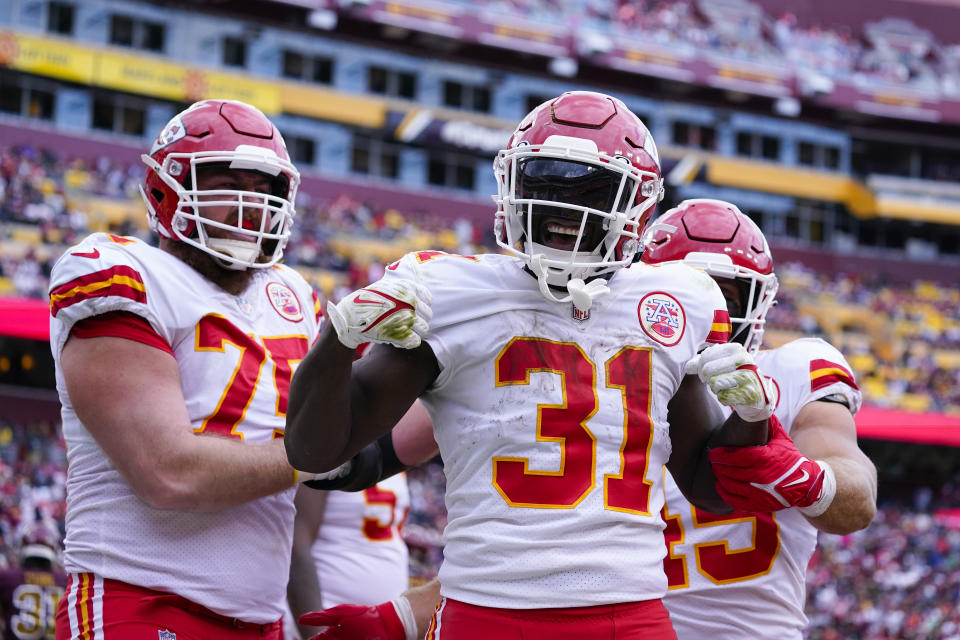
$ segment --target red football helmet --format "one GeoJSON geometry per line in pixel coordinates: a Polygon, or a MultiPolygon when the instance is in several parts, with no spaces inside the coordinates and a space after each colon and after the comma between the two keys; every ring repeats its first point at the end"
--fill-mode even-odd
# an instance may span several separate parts
{"type": "Polygon", "coordinates": [[[158,136],[149,153],[140,156],[147,167],[145,184],[140,191],[147,205],[150,227],[164,237],[189,244],[217,258],[224,267],[240,270],[250,267],[265,268],[278,263],[289,238],[294,212],[294,203],[300,177],[290,160],[282,137],[270,120],[256,108],[241,102],[225,100],[205,100],[196,103],[171,119],[158,136]],[[259,171],[271,178],[271,194],[231,189],[197,190],[197,168],[211,165],[227,166],[231,169],[259,171]],[[237,206],[239,212],[235,223],[214,222],[203,215],[204,207],[237,206]],[[244,228],[244,209],[261,213],[259,229],[244,228]],[[210,238],[209,227],[228,229],[232,238],[210,238]]]}
{"type": "Polygon", "coordinates": [[[655,220],[644,237],[643,262],[651,264],[680,261],[702,269],[715,278],[735,279],[739,284],[741,300],[735,301],[742,313],[730,313],[733,331],[732,340],[741,342],[750,353],[756,352],[762,344],[766,314],[774,302],[779,283],[773,271],[773,261],[766,239],[757,225],[733,204],[715,199],[691,199],[684,201],[655,220]]]}
{"type": "Polygon", "coordinates": [[[566,287],[571,279],[583,280],[630,265],[640,246],[640,234],[663,194],[659,156],[652,137],[644,124],[619,99],[600,93],[577,91],[565,93],[535,108],[522,120],[505,149],[500,151],[493,165],[498,185],[495,237],[504,250],[523,259],[538,277],[541,290],[548,299],[561,302],[547,286],[566,287]]]}

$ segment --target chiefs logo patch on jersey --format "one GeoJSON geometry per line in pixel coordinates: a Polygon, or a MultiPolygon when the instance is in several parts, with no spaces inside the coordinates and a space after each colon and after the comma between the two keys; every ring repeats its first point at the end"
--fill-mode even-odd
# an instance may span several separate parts
{"type": "Polygon", "coordinates": [[[292,322],[300,322],[303,318],[302,309],[299,301],[290,288],[283,284],[278,282],[270,282],[266,288],[267,295],[274,309],[284,318],[292,322]]]}
{"type": "Polygon", "coordinates": [[[685,330],[685,313],[679,302],[671,295],[661,292],[646,294],[638,304],[638,318],[643,331],[653,340],[665,346],[673,346],[679,343],[685,330]]]}

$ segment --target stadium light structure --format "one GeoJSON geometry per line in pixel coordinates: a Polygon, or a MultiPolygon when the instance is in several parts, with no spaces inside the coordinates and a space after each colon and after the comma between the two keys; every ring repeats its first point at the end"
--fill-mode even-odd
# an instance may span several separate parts
{"type": "Polygon", "coordinates": [[[307,14],[306,21],[308,26],[319,29],[329,31],[335,29],[338,23],[338,18],[335,12],[325,9],[317,9],[311,11],[307,14]]]}
{"type": "Polygon", "coordinates": [[[778,115],[789,117],[796,117],[800,115],[801,109],[801,105],[800,101],[793,97],[787,96],[783,96],[775,100],[773,104],[773,111],[778,115]]]}
{"type": "Polygon", "coordinates": [[[577,75],[579,68],[578,63],[575,59],[567,57],[557,57],[551,59],[548,64],[548,70],[553,74],[562,77],[569,78],[577,75]]]}

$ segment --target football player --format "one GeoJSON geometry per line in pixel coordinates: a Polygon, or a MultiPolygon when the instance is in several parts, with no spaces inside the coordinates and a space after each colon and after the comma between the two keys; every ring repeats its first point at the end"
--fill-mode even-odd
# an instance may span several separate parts
{"type": "Polygon", "coordinates": [[[3,640],[54,640],[55,614],[68,578],[59,565],[60,537],[53,525],[37,520],[26,526],[21,534],[18,554],[20,567],[0,570],[0,627],[3,631],[3,640]]]}
{"type": "MultiPolygon", "coordinates": [[[[409,586],[408,549],[400,533],[411,504],[405,473],[399,473],[361,491],[319,491],[304,487],[299,490],[295,500],[297,512],[294,528],[293,551],[288,597],[293,619],[316,608],[318,602],[327,608],[346,603],[372,605],[399,597],[409,586]]],[[[296,630],[302,639],[314,634],[305,627],[296,630]]],[[[298,637],[289,632],[288,637],[298,637]]]]}
{"type": "Polygon", "coordinates": [[[738,640],[747,637],[801,640],[807,621],[804,613],[806,571],[816,544],[818,531],[843,535],[868,527],[876,512],[877,475],[872,461],[858,448],[854,418],[862,397],[848,363],[837,349],[819,338],[799,338],[773,349],[761,349],[767,312],[774,302],[778,284],[769,247],[759,228],[733,204],[716,200],[686,200],[653,222],[645,241],[644,263],[666,266],[680,261],[710,273],[724,291],[733,328],[732,340],[743,344],[780,390],[775,415],[779,421],[769,446],[744,449],[718,448],[709,452],[721,494],[736,511],[722,515],[706,513],[686,500],[672,478],[666,477],[666,502],[663,513],[668,554],[663,563],[670,586],[665,601],[680,640],[738,640]],[[823,477],[822,495],[797,495],[811,486],[805,479],[823,477]]]}
{"type": "Polygon", "coordinates": [[[312,289],[300,275],[279,263],[289,238],[300,177],[275,126],[261,111],[245,103],[204,99],[172,118],[142,158],[147,170],[142,192],[159,247],[134,238],[96,233],[66,251],[53,268],[50,290],[51,338],[69,462],[64,564],[70,579],[57,614],[57,639],[98,638],[280,638],[292,538],[295,486],[312,475],[299,473],[288,464],[281,439],[292,367],[305,356],[318,331],[319,304],[312,289]]]}
{"type": "Polygon", "coordinates": [[[499,190],[495,233],[506,254],[460,256],[431,251],[412,252],[388,267],[384,278],[326,307],[330,323],[299,367],[292,383],[285,442],[292,465],[307,471],[327,471],[348,460],[372,440],[383,437],[419,396],[429,411],[446,472],[448,521],[440,578],[444,596],[434,618],[434,630],[459,639],[542,637],[676,638],[661,599],[668,588],[662,565],[663,466],[667,465],[691,500],[705,510],[727,512],[706,457],[708,446],[765,443],[776,390],[762,377],[742,345],[727,342],[729,322],[722,292],[707,274],[682,264],[627,269],[640,249],[640,236],[663,192],[657,148],[645,126],[619,99],[593,92],[568,92],[541,105],[525,117],[494,164],[499,190]],[[364,341],[377,343],[367,356],[353,363],[353,349],[364,341]],[[710,391],[735,409],[726,422],[710,391]]]}
{"type": "MultiPolygon", "coordinates": [[[[820,339],[798,339],[775,349],[761,350],[767,311],[773,305],[778,285],[768,244],[757,226],[733,204],[715,200],[687,200],[655,221],[647,235],[643,262],[653,264],[683,261],[712,275],[725,295],[733,327],[733,340],[745,346],[781,390],[775,413],[781,421],[769,446],[755,449],[716,449],[710,454],[720,477],[718,485],[728,501],[742,508],[730,514],[711,514],[692,506],[667,473],[666,502],[662,513],[666,526],[667,555],[663,562],[670,588],[664,600],[680,640],[751,637],[800,639],[804,628],[805,572],[816,543],[817,530],[841,535],[868,527],[876,512],[876,472],[872,462],[858,449],[853,417],[862,399],[848,364],[837,350],[820,339]]],[[[378,636],[390,640],[421,637],[440,598],[440,583],[435,581],[377,606],[344,605],[306,617],[312,624],[332,626],[318,637],[333,640],[370,640],[378,636]]],[[[430,450],[421,446],[422,454],[404,451],[405,459],[413,462],[430,450]]],[[[397,431],[397,442],[408,437],[397,431]]]]}

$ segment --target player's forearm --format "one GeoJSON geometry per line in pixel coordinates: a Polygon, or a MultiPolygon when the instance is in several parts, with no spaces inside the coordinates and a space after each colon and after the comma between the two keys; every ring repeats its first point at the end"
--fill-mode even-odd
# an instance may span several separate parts
{"type": "Polygon", "coordinates": [[[875,466],[864,455],[863,460],[854,460],[839,456],[823,458],[833,469],[836,479],[836,494],[828,509],[820,516],[807,518],[817,529],[826,533],[845,535],[865,528],[870,525],[876,514],[877,479],[875,466]]]}
{"type": "Polygon", "coordinates": [[[414,403],[400,421],[392,430],[392,442],[397,457],[405,466],[414,466],[430,459],[438,453],[438,446],[434,438],[432,425],[429,415],[420,401],[414,403]]]}
{"type": "MultiPolygon", "coordinates": [[[[309,611],[322,609],[322,597],[315,564],[309,548],[297,549],[295,545],[293,554],[287,591],[288,603],[294,620],[297,621],[300,615],[309,611]]],[[[309,638],[317,630],[307,626],[302,626],[297,624],[302,638],[309,638]]]]}
{"type": "Polygon", "coordinates": [[[203,435],[185,434],[189,441],[163,452],[158,452],[151,467],[143,470],[134,478],[128,478],[128,482],[140,498],[155,508],[207,512],[227,508],[282,491],[292,486],[295,480],[294,469],[287,463],[282,441],[276,440],[261,444],[245,443],[239,440],[203,435]]]}
{"type": "Polygon", "coordinates": [[[670,426],[673,451],[667,465],[678,486],[689,502],[704,510],[717,513],[728,513],[730,509],[716,492],[714,474],[708,458],[708,440],[724,422],[725,417],[722,409],[708,389],[696,376],[689,375],[684,377],[677,392],[668,404],[668,419],[670,426]]]}
{"type": "Polygon", "coordinates": [[[434,579],[422,585],[408,589],[403,593],[410,603],[417,625],[417,637],[424,637],[432,619],[435,610],[441,599],[440,591],[441,585],[438,579],[434,579]]]}
{"type": "Polygon", "coordinates": [[[295,468],[313,472],[327,471],[346,461],[354,452],[344,452],[345,447],[349,441],[351,418],[351,390],[352,386],[351,367],[355,353],[341,344],[333,330],[328,326],[297,369],[291,382],[287,409],[285,443],[288,459],[295,468]]]}
{"type": "Polygon", "coordinates": [[[732,412],[717,431],[712,435],[709,444],[710,448],[721,446],[761,446],[767,443],[769,430],[768,419],[756,422],[749,422],[742,419],[736,412],[732,412]]]}

